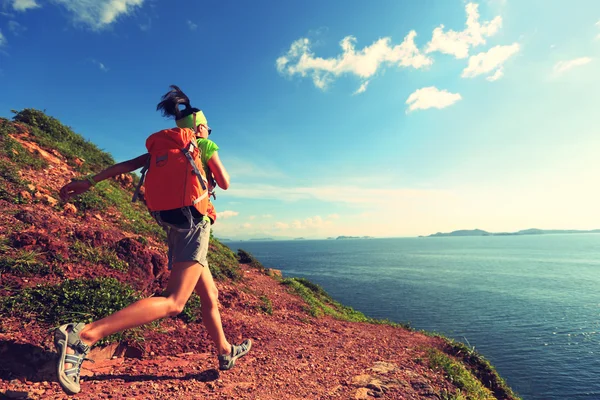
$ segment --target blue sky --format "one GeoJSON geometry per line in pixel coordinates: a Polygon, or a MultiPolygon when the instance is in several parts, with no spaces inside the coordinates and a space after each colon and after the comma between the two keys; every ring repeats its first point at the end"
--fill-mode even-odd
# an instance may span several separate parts
{"type": "Polygon", "coordinates": [[[482,0],[472,3],[459,0],[381,1],[372,4],[358,1],[289,1],[229,2],[134,0],[0,0],[0,115],[8,117],[11,109],[41,108],[122,161],[145,152],[144,141],[149,134],[173,124],[155,111],[155,106],[170,84],[178,84],[190,97],[193,105],[206,111],[221,158],[233,178],[231,189],[219,192],[215,204],[221,215],[213,230],[219,238],[271,237],[314,238],[343,235],[366,235],[380,237],[425,235],[439,231],[478,228],[496,232],[531,228],[600,229],[600,114],[597,110],[600,99],[600,1],[580,0],[574,5],[558,0],[482,0]]]}

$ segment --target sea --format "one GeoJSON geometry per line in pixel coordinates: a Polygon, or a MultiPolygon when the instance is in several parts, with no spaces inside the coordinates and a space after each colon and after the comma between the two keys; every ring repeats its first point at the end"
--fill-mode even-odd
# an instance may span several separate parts
{"type": "Polygon", "coordinates": [[[336,300],[374,318],[410,324],[415,329],[436,332],[468,344],[492,363],[513,390],[525,400],[574,399],[600,399],[600,234],[546,234],[521,236],[435,237],[373,239],[264,241],[223,242],[235,251],[241,248],[253,254],[264,266],[281,270],[284,277],[302,277],[320,285],[336,300]]]}

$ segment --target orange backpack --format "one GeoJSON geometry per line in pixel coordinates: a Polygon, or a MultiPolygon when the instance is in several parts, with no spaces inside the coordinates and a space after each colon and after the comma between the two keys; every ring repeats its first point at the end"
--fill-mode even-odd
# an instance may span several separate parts
{"type": "MultiPolygon", "coordinates": [[[[170,128],[151,134],[146,141],[146,146],[150,156],[149,163],[144,167],[138,189],[143,183],[145,187],[145,198],[148,209],[152,212],[171,210],[189,206],[195,207],[201,215],[207,215],[207,209],[209,201],[206,176],[202,166],[200,152],[196,142],[196,136],[193,130],[188,128],[170,128]]],[[[136,190],[133,201],[135,201],[140,190],[136,190]]]]}

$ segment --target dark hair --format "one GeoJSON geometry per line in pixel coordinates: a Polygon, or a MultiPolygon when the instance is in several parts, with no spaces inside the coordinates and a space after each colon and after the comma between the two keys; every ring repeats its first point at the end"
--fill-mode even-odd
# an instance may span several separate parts
{"type": "Polygon", "coordinates": [[[185,117],[200,110],[191,106],[189,98],[183,93],[179,87],[175,85],[170,85],[171,90],[161,97],[162,101],[158,103],[156,109],[161,111],[161,114],[165,117],[173,117],[177,120],[185,117]],[[184,105],[186,107],[182,110],[178,109],[180,105],[184,105]]]}

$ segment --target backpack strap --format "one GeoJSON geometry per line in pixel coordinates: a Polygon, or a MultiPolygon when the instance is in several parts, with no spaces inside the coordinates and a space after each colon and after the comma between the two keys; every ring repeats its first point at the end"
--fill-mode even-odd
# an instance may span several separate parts
{"type": "Polygon", "coordinates": [[[140,191],[145,179],[145,175],[150,165],[151,159],[151,157],[148,157],[148,161],[147,162],[144,166],[141,171],[141,177],[139,182],[135,190],[132,198],[132,202],[136,202],[138,200],[140,191]]]}
{"type": "MultiPolygon", "coordinates": [[[[190,144],[187,148],[181,149],[181,150],[184,154],[190,163],[196,176],[197,176],[204,191],[208,191],[207,190],[205,179],[202,175],[193,159],[191,152],[193,152],[194,148],[196,148],[197,147],[191,141],[190,144]]],[[[199,199],[197,199],[198,201],[204,197],[204,196],[199,199]]]]}

